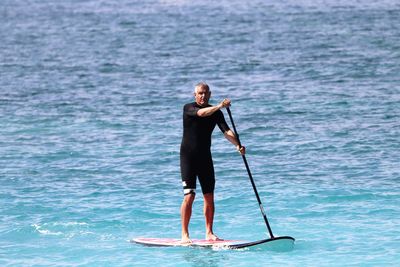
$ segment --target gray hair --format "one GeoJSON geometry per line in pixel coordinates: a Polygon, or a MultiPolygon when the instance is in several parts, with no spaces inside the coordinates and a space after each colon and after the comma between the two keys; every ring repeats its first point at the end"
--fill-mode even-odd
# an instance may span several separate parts
{"type": "Polygon", "coordinates": [[[207,83],[203,82],[201,82],[199,83],[195,86],[195,93],[196,93],[198,88],[203,88],[207,90],[209,93],[210,89],[207,83]]]}

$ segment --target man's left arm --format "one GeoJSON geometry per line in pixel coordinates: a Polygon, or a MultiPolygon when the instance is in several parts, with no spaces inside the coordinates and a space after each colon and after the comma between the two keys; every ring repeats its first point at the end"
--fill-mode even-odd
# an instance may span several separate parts
{"type": "Polygon", "coordinates": [[[224,132],[224,134],[225,138],[233,144],[241,155],[244,155],[245,153],[245,147],[243,146],[239,146],[239,143],[237,139],[235,134],[230,129],[224,132]]]}

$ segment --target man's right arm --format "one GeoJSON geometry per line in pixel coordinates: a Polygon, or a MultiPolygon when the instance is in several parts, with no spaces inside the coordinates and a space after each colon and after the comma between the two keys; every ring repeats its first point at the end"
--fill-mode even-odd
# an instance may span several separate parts
{"type": "Polygon", "coordinates": [[[223,108],[229,107],[231,102],[229,99],[224,99],[223,101],[216,106],[213,106],[199,109],[197,112],[197,115],[200,117],[206,117],[211,115],[217,111],[223,108]]]}

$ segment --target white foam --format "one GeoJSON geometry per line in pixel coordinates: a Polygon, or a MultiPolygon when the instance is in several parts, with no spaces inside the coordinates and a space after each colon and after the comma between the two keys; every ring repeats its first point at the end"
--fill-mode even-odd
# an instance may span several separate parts
{"type": "Polygon", "coordinates": [[[61,232],[53,232],[49,230],[45,229],[42,229],[42,226],[41,226],[37,224],[33,224],[32,226],[34,227],[36,231],[43,235],[56,235],[56,236],[64,234],[61,232]]]}

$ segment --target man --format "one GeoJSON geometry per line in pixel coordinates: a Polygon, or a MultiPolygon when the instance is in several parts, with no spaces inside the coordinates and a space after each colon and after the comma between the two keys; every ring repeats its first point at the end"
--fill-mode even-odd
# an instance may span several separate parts
{"type": "Polygon", "coordinates": [[[211,94],[209,87],[206,83],[199,83],[194,90],[195,102],[191,103],[185,105],[183,111],[183,135],[180,152],[180,161],[182,181],[184,192],[184,199],[181,208],[182,238],[181,242],[185,244],[191,244],[188,227],[191,215],[193,202],[195,198],[196,180],[198,176],[204,199],[204,213],[206,225],[206,240],[220,240],[213,232],[214,204],[214,195],[215,179],[213,163],[210,150],[211,144],[211,136],[216,124],[220,128],[226,139],[236,146],[237,150],[243,155],[245,152],[245,147],[240,147],[235,135],[229,128],[220,109],[229,107],[231,102],[229,99],[225,99],[216,106],[209,105],[209,101],[211,94]]]}

